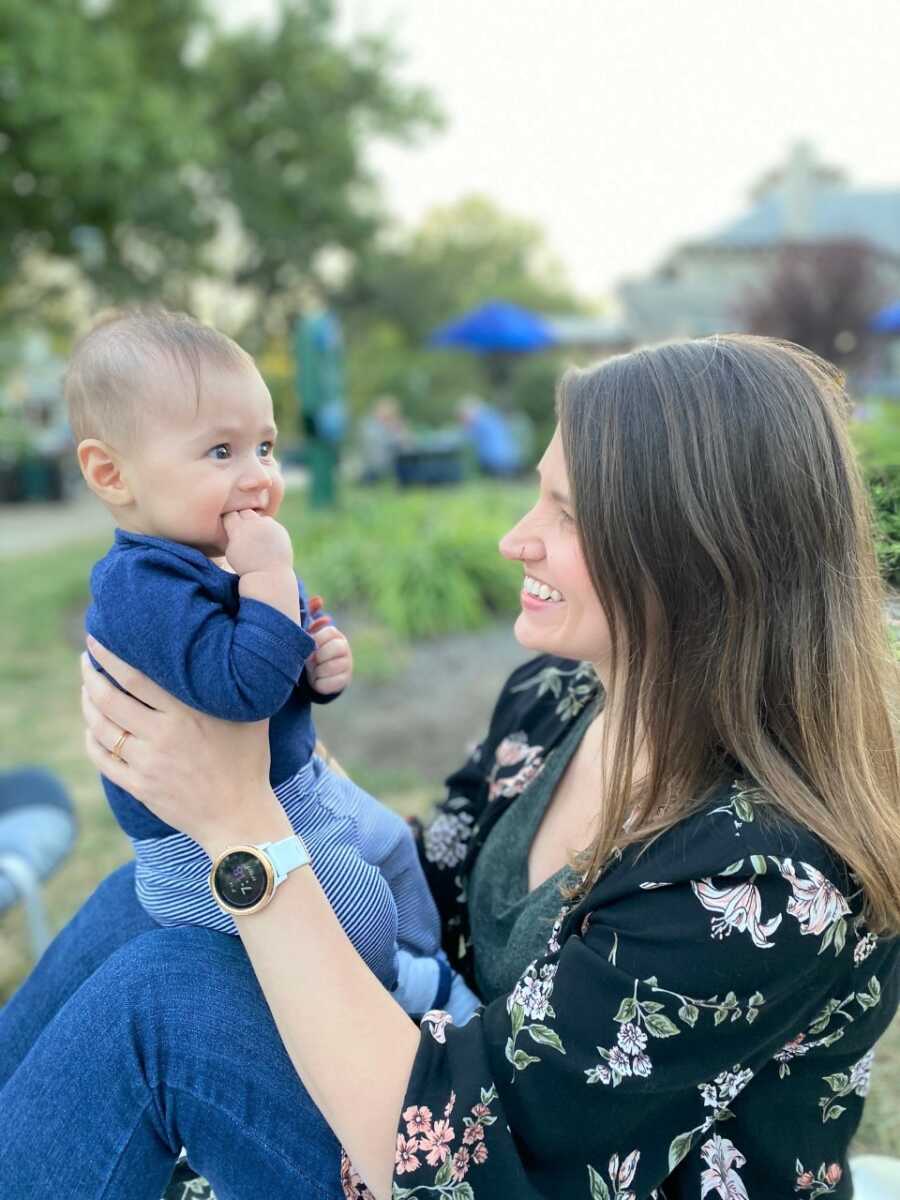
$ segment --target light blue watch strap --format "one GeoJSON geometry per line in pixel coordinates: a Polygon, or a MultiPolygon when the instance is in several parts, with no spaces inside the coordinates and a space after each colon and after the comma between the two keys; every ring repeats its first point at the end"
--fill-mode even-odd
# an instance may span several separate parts
{"type": "Polygon", "coordinates": [[[275,871],[275,884],[276,888],[290,872],[311,862],[311,858],[305,844],[299,836],[293,835],[279,841],[261,844],[256,848],[267,855],[275,871]]]}

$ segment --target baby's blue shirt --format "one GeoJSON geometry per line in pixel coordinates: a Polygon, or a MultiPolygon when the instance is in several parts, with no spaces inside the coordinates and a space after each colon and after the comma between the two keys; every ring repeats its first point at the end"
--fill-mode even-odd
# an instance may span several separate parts
{"type": "MultiPolygon", "coordinates": [[[[228,720],[246,722],[270,718],[270,781],[273,787],[292,776],[311,757],[316,739],[310,708],[311,701],[323,703],[335,698],[319,696],[308,683],[303,665],[315,649],[314,639],[291,619],[265,603],[239,596],[239,577],[218,567],[197,550],[166,539],[116,530],[113,546],[91,572],[92,603],[86,615],[86,630],[104,645],[183,701],[205,713],[228,720]]],[[[161,837],[177,831],[153,815],[141,802],[103,777],[108,802],[122,829],[133,838],[161,837]]],[[[302,582],[298,580],[302,625],[308,624],[308,608],[302,582]]]]}

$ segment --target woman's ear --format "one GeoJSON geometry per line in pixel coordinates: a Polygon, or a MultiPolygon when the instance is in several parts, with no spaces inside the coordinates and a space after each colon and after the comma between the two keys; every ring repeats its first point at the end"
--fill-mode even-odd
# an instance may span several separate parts
{"type": "Polygon", "coordinates": [[[77,446],[77,457],[82,474],[88,486],[100,500],[109,505],[120,507],[132,502],[133,496],[123,474],[123,465],[117,452],[105,443],[96,439],[85,439],[77,446]]]}

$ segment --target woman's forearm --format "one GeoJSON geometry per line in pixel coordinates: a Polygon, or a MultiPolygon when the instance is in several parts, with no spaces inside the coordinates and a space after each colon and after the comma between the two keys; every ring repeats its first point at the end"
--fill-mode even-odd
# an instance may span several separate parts
{"type": "MultiPolygon", "coordinates": [[[[403,1101],[419,1040],[418,1030],[367,967],[344,932],[311,868],[293,870],[265,910],[235,921],[286,1048],[304,1084],[377,1200],[390,1196],[397,1128],[403,1101]]],[[[216,844],[205,847],[212,856],[249,835],[254,841],[273,840],[292,832],[277,801],[264,805],[251,805],[253,830],[237,831],[229,843],[217,835],[216,844]]]]}

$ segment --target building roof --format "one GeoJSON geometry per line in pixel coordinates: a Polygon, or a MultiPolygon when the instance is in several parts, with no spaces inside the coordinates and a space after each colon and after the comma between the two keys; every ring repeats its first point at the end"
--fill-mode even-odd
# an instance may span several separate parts
{"type": "MultiPolygon", "coordinates": [[[[813,191],[808,200],[808,221],[803,240],[818,240],[842,238],[860,238],[892,254],[900,256],[900,191],[859,191],[830,187],[813,191]]],[[[761,248],[792,239],[789,222],[788,203],[784,196],[771,194],[758,202],[747,212],[711,235],[706,244],[728,248],[761,248]]]]}

